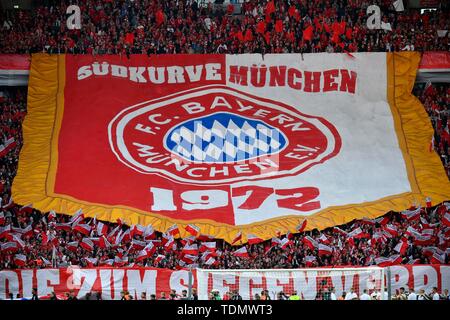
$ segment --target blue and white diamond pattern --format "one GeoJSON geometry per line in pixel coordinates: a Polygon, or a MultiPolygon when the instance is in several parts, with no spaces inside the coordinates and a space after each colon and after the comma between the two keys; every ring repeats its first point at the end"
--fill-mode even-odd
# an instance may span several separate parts
{"type": "Polygon", "coordinates": [[[237,162],[264,155],[268,155],[279,151],[285,147],[287,140],[281,132],[275,128],[269,126],[261,121],[243,117],[234,114],[226,113],[217,113],[203,118],[199,118],[185,122],[173,128],[166,137],[166,146],[169,150],[190,161],[214,163],[233,162],[237,162]]]}

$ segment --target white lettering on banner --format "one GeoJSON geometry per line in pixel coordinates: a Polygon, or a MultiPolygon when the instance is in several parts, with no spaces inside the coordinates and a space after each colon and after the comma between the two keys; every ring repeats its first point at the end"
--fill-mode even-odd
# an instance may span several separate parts
{"type": "Polygon", "coordinates": [[[151,208],[152,211],[173,211],[177,210],[177,206],[174,205],[173,195],[173,191],[171,190],[153,187],[152,188],[151,186],[150,191],[153,196],[153,198],[151,208]]]}
{"type": "Polygon", "coordinates": [[[247,277],[241,277],[240,282],[239,280],[240,286],[240,288],[245,288],[244,292],[247,291],[250,297],[254,297],[256,293],[260,293],[261,291],[266,289],[266,287],[263,287],[263,277],[261,276],[253,275],[255,276],[247,277]],[[259,288],[259,290],[256,289],[259,288]]]}
{"type": "Polygon", "coordinates": [[[294,290],[296,290],[298,295],[302,296],[305,300],[311,300],[315,299],[316,294],[317,290],[317,285],[316,281],[317,271],[311,270],[313,271],[303,271],[295,273],[294,282],[294,290]]]}
{"type": "Polygon", "coordinates": [[[268,70],[264,67],[254,67],[249,68],[246,66],[230,65],[228,69],[229,77],[228,79],[229,83],[247,87],[290,87],[291,89],[314,93],[321,92],[339,91],[354,94],[356,90],[357,82],[357,73],[352,70],[342,69],[335,69],[319,71],[304,71],[294,68],[289,68],[286,66],[271,66],[268,70]]]}
{"type": "Polygon", "coordinates": [[[176,290],[176,292],[181,293],[183,289],[184,290],[188,290],[189,280],[189,272],[186,270],[180,270],[176,271],[173,271],[170,276],[170,280],[169,284],[171,289],[176,290]]]}
{"type": "Polygon", "coordinates": [[[111,269],[107,269],[105,270],[101,270],[99,271],[102,290],[102,299],[107,300],[112,300],[115,298],[116,300],[120,299],[116,296],[115,296],[113,291],[111,288],[111,279],[112,271],[111,269]]]}
{"type": "Polygon", "coordinates": [[[97,76],[110,76],[113,78],[128,78],[130,81],[138,83],[165,84],[173,84],[189,82],[198,82],[202,80],[207,81],[222,81],[222,75],[220,71],[223,65],[219,63],[210,63],[197,65],[181,66],[154,67],[140,66],[128,66],[110,64],[106,62],[101,63],[102,68],[97,61],[91,64],[79,67],[77,74],[77,80],[83,80],[89,78],[94,74],[97,76]]]}
{"type": "Polygon", "coordinates": [[[438,276],[436,270],[433,268],[429,268],[426,266],[414,266],[413,265],[412,270],[414,277],[414,289],[417,293],[419,291],[417,290],[433,287],[438,287],[438,276]]]}
{"type": "Polygon", "coordinates": [[[202,112],[206,109],[198,102],[196,102],[192,101],[184,104],[182,104],[182,106],[188,113],[189,114],[193,114],[201,112],[202,112]]]}
{"type": "Polygon", "coordinates": [[[22,288],[22,294],[24,297],[28,297],[32,296],[33,281],[34,275],[34,270],[21,270],[22,288]]]}
{"type": "Polygon", "coordinates": [[[180,66],[169,66],[171,67],[167,67],[168,77],[168,83],[185,83],[185,79],[183,74],[184,70],[184,68],[180,66]]]}
{"type": "Polygon", "coordinates": [[[152,294],[156,294],[156,286],[157,270],[145,270],[143,279],[141,276],[141,270],[127,270],[128,287],[128,291],[133,295],[135,294],[139,299],[142,292],[145,292],[148,298],[152,294]]]}
{"type": "Polygon", "coordinates": [[[353,274],[345,274],[344,277],[342,275],[336,274],[335,275],[331,275],[331,280],[336,292],[336,296],[342,295],[343,292],[349,292],[353,286],[354,276],[353,274]]]}
{"type": "Polygon", "coordinates": [[[408,287],[409,276],[409,272],[407,268],[402,266],[392,266],[391,268],[390,266],[391,274],[391,288],[392,292],[394,292],[402,287],[406,288],[407,287],[408,287]]]}
{"type": "MultiPolygon", "coordinates": [[[[133,295],[139,296],[143,292],[158,295],[162,292],[169,292],[172,288],[179,293],[183,290],[188,290],[189,280],[189,270],[174,271],[165,269],[143,268],[136,269],[116,268],[91,268],[83,269],[71,268],[70,272],[64,268],[60,269],[16,270],[0,270],[0,299],[8,299],[11,292],[15,297],[18,293],[28,299],[32,296],[32,287],[36,286],[40,297],[47,296],[54,291],[57,295],[61,295],[72,289],[79,298],[91,290],[99,292],[104,300],[120,299],[120,292],[126,289],[133,295]],[[128,285],[124,289],[124,279],[126,275],[128,285]]],[[[248,271],[236,270],[219,271],[211,270],[194,270],[193,285],[198,291],[200,299],[207,299],[209,292],[213,289],[219,290],[221,295],[236,288],[245,299],[264,289],[268,290],[272,297],[281,290],[290,295],[295,290],[306,299],[313,299],[317,296],[318,285],[325,280],[336,289],[336,295],[341,295],[343,291],[348,292],[353,287],[358,295],[365,289],[381,289],[381,271],[372,272],[367,269],[353,272],[350,268],[339,273],[339,268],[320,270],[300,270],[286,271],[282,270],[264,271],[252,270],[248,271]]],[[[392,294],[401,287],[413,288],[417,291],[423,288],[428,294],[435,285],[440,293],[450,288],[450,266],[438,265],[405,265],[391,267],[391,276],[392,294]]]]}
{"type": "Polygon", "coordinates": [[[15,296],[19,291],[19,282],[17,273],[13,271],[8,271],[4,270],[6,271],[0,271],[0,286],[3,290],[0,290],[0,299],[3,300],[9,298],[9,293],[13,293],[15,296]]]}
{"type": "Polygon", "coordinates": [[[44,269],[38,269],[40,270],[36,270],[37,284],[37,292],[38,296],[42,296],[49,295],[50,293],[55,291],[54,285],[55,286],[60,284],[60,273],[58,269],[52,269],[48,270],[44,269]]]}
{"type": "MultiPolygon", "coordinates": [[[[354,70],[338,69],[315,71],[305,71],[285,66],[272,66],[268,70],[263,67],[230,65],[228,69],[229,77],[228,81],[239,86],[262,87],[289,87],[293,89],[312,93],[336,91],[354,94],[357,86],[357,74],[354,70]]],[[[209,63],[196,65],[155,67],[139,66],[127,66],[95,62],[90,65],[80,66],[77,72],[77,80],[83,80],[89,78],[93,75],[100,76],[110,76],[114,78],[128,78],[131,82],[142,83],[149,83],[157,85],[165,84],[192,83],[203,81],[217,82],[223,80],[221,72],[222,64],[218,63],[209,63]]],[[[367,20],[371,27],[379,28],[380,22],[373,23],[374,18],[372,17],[367,20]]],[[[381,28],[386,28],[389,24],[381,23],[381,28]]]]}
{"type": "Polygon", "coordinates": [[[267,290],[270,290],[270,294],[275,294],[282,291],[284,292],[288,292],[288,286],[289,286],[291,282],[292,276],[290,272],[285,273],[279,276],[278,277],[276,273],[274,276],[270,276],[266,277],[266,280],[267,290]]]}
{"type": "Polygon", "coordinates": [[[188,75],[191,82],[196,82],[200,81],[203,68],[203,65],[197,65],[195,66],[186,66],[185,69],[188,75]]]}
{"type": "Polygon", "coordinates": [[[119,77],[126,78],[128,74],[128,70],[126,67],[122,66],[112,65],[111,68],[111,72],[114,77],[119,77]]]}
{"type": "Polygon", "coordinates": [[[97,270],[95,269],[82,269],[74,268],[73,271],[73,282],[74,286],[78,287],[79,289],[77,296],[78,299],[86,295],[86,293],[91,292],[97,277],[97,270]]]}
{"type": "MultiPolygon", "coordinates": [[[[236,278],[240,278],[234,274],[230,273],[231,274],[211,274],[212,279],[212,283],[213,289],[218,290],[221,296],[222,296],[228,291],[230,291],[230,285],[236,285],[236,278]]],[[[208,279],[207,278],[206,283],[208,283],[208,279]]],[[[206,286],[206,290],[208,291],[208,289],[206,286]]]]}
{"type": "Polygon", "coordinates": [[[444,266],[440,266],[439,271],[438,270],[436,271],[440,273],[440,277],[441,281],[440,286],[441,290],[445,290],[446,289],[450,291],[450,266],[446,266],[448,265],[444,266]]]}

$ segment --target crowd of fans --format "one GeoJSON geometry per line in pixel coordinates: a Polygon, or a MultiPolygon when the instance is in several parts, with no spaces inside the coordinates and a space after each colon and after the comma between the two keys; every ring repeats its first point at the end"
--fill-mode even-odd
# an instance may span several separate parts
{"type": "Polygon", "coordinates": [[[428,83],[427,84],[417,85],[414,89],[414,93],[421,101],[430,117],[435,131],[434,136],[430,145],[430,150],[434,149],[440,156],[448,176],[450,177],[450,160],[449,156],[450,138],[450,85],[447,83],[434,84],[428,83]]]}
{"type": "MultiPolygon", "coordinates": [[[[416,9],[395,12],[392,0],[337,0],[333,1],[321,0],[312,1],[302,0],[246,0],[236,10],[232,3],[227,6],[217,6],[208,1],[205,5],[196,0],[126,0],[122,1],[100,0],[47,0],[32,11],[20,10],[2,12],[0,16],[0,53],[25,53],[38,52],[61,53],[116,54],[209,53],[264,53],[387,51],[413,50],[418,51],[449,50],[449,11],[444,8],[440,10],[428,10],[422,14],[416,9]],[[369,30],[366,24],[368,16],[365,9],[374,3],[380,6],[383,21],[390,23],[392,30],[369,30]],[[82,30],[68,30],[66,22],[67,18],[66,7],[72,4],[80,5],[82,30]]],[[[444,0],[440,6],[445,6],[444,0]]]]}
{"type": "MultiPolygon", "coordinates": [[[[215,6],[210,3],[204,6],[193,0],[166,1],[142,0],[113,1],[109,0],[61,1],[47,0],[34,11],[18,10],[0,13],[0,53],[30,53],[35,52],[104,54],[229,53],[353,52],[358,51],[449,50],[449,28],[449,10],[419,12],[414,9],[396,13],[390,0],[367,1],[363,0],[310,1],[302,0],[251,0],[243,2],[239,15],[233,6],[215,6]],[[392,31],[366,29],[367,5],[380,4],[384,21],[391,24],[392,31]],[[77,3],[81,9],[82,30],[68,30],[66,24],[66,6],[77,3]]],[[[390,212],[377,219],[361,219],[333,228],[275,235],[273,239],[250,245],[238,241],[233,245],[209,236],[180,238],[178,234],[154,232],[151,226],[130,226],[120,220],[115,223],[101,221],[79,214],[74,217],[62,213],[42,212],[15,204],[10,196],[22,141],[22,122],[26,112],[26,89],[17,88],[0,89],[5,95],[0,97],[0,143],[3,147],[0,153],[0,269],[64,267],[71,266],[89,267],[98,266],[143,266],[173,269],[192,267],[227,269],[246,268],[253,269],[407,264],[449,264],[450,258],[449,202],[420,208],[412,207],[402,212],[390,212]],[[322,244],[327,250],[318,250],[322,244]]],[[[449,84],[428,84],[415,86],[414,92],[424,105],[436,130],[429,149],[438,152],[450,177],[449,84]]],[[[429,293],[401,288],[392,298],[398,300],[449,300],[449,292],[437,293],[436,287],[429,293]]],[[[323,300],[376,300],[381,298],[381,292],[375,294],[347,292],[337,298],[333,288],[328,288],[316,296],[323,300]]],[[[185,291],[179,294],[173,291],[166,295],[141,296],[139,300],[179,300],[196,299],[195,290],[189,299],[185,291]]],[[[242,300],[238,291],[221,296],[211,291],[210,300],[242,300]]],[[[275,298],[281,300],[301,300],[295,292],[289,296],[280,291],[275,298]]],[[[271,299],[269,294],[264,291],[254,296],[257,301],[271,299]]],[[[77,299],[70,291],[63,298],[52,294],[48,299],[77,299]]],[[[85,300],[101,300],[101,295],[94,292],[86,295],[85,300]]],[[[123,291],[122,300],[132,300],[133,296],[123,291]]]]}

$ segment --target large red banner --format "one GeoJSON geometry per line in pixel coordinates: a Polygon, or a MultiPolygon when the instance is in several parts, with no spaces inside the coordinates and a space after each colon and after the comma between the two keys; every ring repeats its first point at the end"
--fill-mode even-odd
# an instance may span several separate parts
{"type": "MultiPolygon", "coordinates": [[[[120,299],[120,292],[126,290],[139,299],[142,292],[146,292],[148,299],[151,294],[156,294],[158,298],[162,292],[168,293],[173,289],[179,294],[189,288],[189,270],[172,270],[152,268],[91,268],[83,269],[73,267],[69,268],[33,270],[29,269],[17,270],[0,270],[0,299],[8,299],[10,292],[15,296],[19,293],[26,297],[31,297],[32,288],[37,288],[38,296],[45,296],[53,292],[60,296],[72,289],[79,299],[88,292],[93,291],[100,293],[105,300],[120,299]]],[[[295,290],[306,299],[314,299],[319,291],[321,283],[325,274],[333,273],[330,284],[336,288],[336,293],[339,294],[353,287],[359,295],[363,289],[370,289],[369,281],[363,281],[367,276],[367,268],[360,271],[341,271],[342,268],[325,269],[260,270],[207,270],[197,273],[195,268],[192,272],[192,280],[193,288],[198,288],[199,299],[207,299],[209,291],[216,289],[223,294],[227,291],[237,289],[244,298],[248,299],[248,293],[268,290],[272,293],[282,291],[290,295],[295,290]],[[206,276],[205,280],[197,278],[206,276]],[[196,285],[201,281],[203,285],[196,285]]],[[[414,288],[417,293],[421,288],[428,294],[433,287],[437,287],[439,292],[450,289],[450,266],[444,265],[399,265],[390,267],[390,276],[385,267],[385,279],[391,279],[391,289],[393,293],[400,288],[414,288]]]]}
{"type": "MultiPolygon", "coordinates": [[[[84,297],[87,292],[96,292],[101,294],[103,300],[116,300],[121,298],[121,291],[128,291],[134,297],[140,298],[142,292],[146,293],[149,300],[151,294],[155,294],[159,297],[162,292],[169,294],[171,290],[175,290],[179,295],[184,290],[188,290],[189,282],[189,270],[174,270],[151,268],[89,268],[83,269],[75,267],[67,267],[69,268],[51,269],[42,269],[4,270],[0,271],[0,299],[4,299],[8,298],[10,293],[14,293],[14,297],[19,293],[26,298],[31,297],[33,288],[37,288],[37,295],[41,297],[46,296],[53,292],[59,297],[72,290],[78,298],[84,297]]],[[[193,270],[192,277],[193,286],[196,287],[195,270],[193,270]]]]}

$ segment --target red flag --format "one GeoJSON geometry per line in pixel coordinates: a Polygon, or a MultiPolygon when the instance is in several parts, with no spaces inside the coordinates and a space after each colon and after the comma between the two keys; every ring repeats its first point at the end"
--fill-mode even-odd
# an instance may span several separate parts
{"type": "Polygon", "coordinates": [[[308,26],[305,30],[304,28],[303,35],[303,39],[309,41],[311,41],[313,37],[313,30],[314,30],[312,25],[308,26]]]}
{"type": "Polygon", "coordinates": [[[157,26],[160,26],[163,22],[164,24],[165,19],[165,16],[162,10],[161,9],[156,12],[156,18],[157,26]]]}
{"type": "MultiPolygon", "coordinates": [[[[275,237],[271,239],[271,247],[273,247],[278,245],[282,242],[281,241],[279,238],[275,237]]],[[[269,251],[271,249],[270,247],[269,251]]]]}
{"type": "Polygon", "coordinates": [[[316,241],[312,238],[309,236],[305,236],[303,239],[303,243],[312,250],[314,250],[318,245],[316,241]]]}
{"type": "Polygon", "coordinates": [[[23,206],[19,209],[19,213],[25,213],[29,214],[32,213],[33,207],[32,209],[32,204],[27,204],[29,205],[23,206]]]}
{"type": "Polygon", "coordinates": [[[106,259],[108,260],[101,261],[99,264],[99,266],[112,266],[114,262],[114,259],[106,259]]]}
{"type": "Polygon", "coordinates": [[[343,230],[338,227],[334,227],[333,230],[333,232],[341,234],[347,236],[348,234],[349,233],[343,230]]]}
{"type": "Polygon", "coordinates": [[[353,38],[353,34],[352,36],[353,30],[351,28],[347,28],[346,31],[346,38],[350,40],[353,38]]]}
{"type": "Polygon", "coordinates": [[[437,252],[434,252],[431,258],[430,259],[430,263],[433,264],[445,264],[445,255],[438,254],[437,252]]]}
{"type": "Polygon", "coordinates": [[[319,256],[327,255],[331,255],[332,253],[332,248],[328,246],[323,244],[319,244],[318,249],[319,256]]]}
{"type": "Polygon", "coordinates": [[[327,238],[325,234],[321,234],[320,238],[319,236],[319,241],[325,244],[330,244],[330,240],[327,238]]]}
{"type": "Polygon", "coordinates": [[[394,265],[400,264],[402,260],[402,257],[398,254],[387,258],[385,257],[381,257],[375,258],[375,264],[376,264],[381,267],[386,267],[394,265]]]}
{"type": "Polygon", "coordinates": [[[306,267],[310,267],[313,266],[313,265],[317,260],[315,256],[305,256],[305,263],[306,267]]]}
{"type": "Polygon", "coordinates": [[[287,238],[283,238],[285,239],[282,239],[280,243],[280,247],[283,249],[286,249],[287,247],[292,245],[292,241],[291,241],[287,238]]]}
{"type": "Polygon", "coordinates": [[[258,22],[256,26],[256,32],[257,32],[264,35],[266,27],[266,23],[262,20],[258,22]]]}
{"type": "Polygon", "coordinates": [[[208,265],[215,265],[217,261],[212,257],[211,257],[203,264],[208,265]]]}
{"type": "Polygon", "coordinates": [[[97,258],[84,258],[84,259],[87,263],[88,267],[92,268],[93,267],[94,267],[98,260],[97,258]]]}
{"type": "Polygon", "coordinates": [[[83,220],[85,219],[84,214],[83,214],[81,209],[79,209],[72,217],[70,220],[70,223],[73,224],[79,223],[83,220]]]}
{"type": "Polygon", "coordinates": [[[131,233],[130,229],[127,229],[121,236],[119,240],[119,243],[126,242],[132,241],[131,240],[131,233]]]}
{"type": "Polygon", "coordinates": [[[48,220],[49,222],[57,218],[55,217],[57,216],[55,211],[53,210],[51,210],[48,215],[48,220]]]}
{"type": "Polygon", "coordinates": [[[172,235],[172,236],[176,236],[174,235],[179,234],[179,230],[177,224],[176,224],[172,225],[172,226],[168,228],[166,232],[172,235]]]}
{"type": "Polygon", "coordinates": [[[200,228],[192,224],[188,224],[185,228],[185,230],[193,236],[195,237],[196,236],[199,234],[200,228]]]}
{"type": "Polygon", "coordinates": [[[27,260],[25,255],[21,254],[16,254],[14,257],[14,263],[18,266],[25,266],[27,260]]]}
{"type": "Polygon", "coordinates": [[[280,19],[278,19],[275,24],[275,31],[278,33],[282,33],[283,31],[283,21],[280,19]]]}
{"type": "Polygon", "coordinates": [[[143,249],[144,250],[141,250],[136,258],[136,262],[138,262],[148,258],[151,256],[148,251],[143,249]]]}
{"type": "Polygon", "coordinates": [[[66,244],[65,248],[70,251],[75,252],[76,252],[77,248],[78,248],[79,242],[77,241],[72,241],[74,242],[70,242],[66,244]]]}
{"type": "Polygon", "coordinates": [[[388,224],[382,229],[386,231],[394,237],[398,236],[398,231],[396,227],[397,226],[395,226],[391,224],[388,224]]]}
{"type": "Polygon", "coordinates": [[[105,236],[101,236],[99,239],[99,247],[101,248],[105,248],[103,249],[111,247],[111,245],[105,236]]]}
{"type": "Polygon", "coordinates": [[[108,226],[101,222],[98,222],[96,229],[97,234],[100,236],[104,235],[105,237],[107,234],[108,226]]]}
{"type": "Polygon", "coordinates": [[[1,251],[4,252],[14,252],[18,250],[19,249],[17,244],[18,243],[10,241],[12,242],[1,243],[1,251]]]}
{"type": "Polygon", "coordinates": [[[307,223],[307,219],[303,219],[302,223],[301,221],[299,225],[297,225],[296,230],[299,233],[303,232],[305,230],[307,223]]]}
{"type": "Polygon", "coordinates": [[[129,248],[129,250],[141,250],[145,248],[147,244],[146,243],[146,242],[133,239],[129,248]]]}
{"type": "Polygon", "coordinates": [[[409,221],[415,220],[420,218],[421,207],[418,208],[414,210],[405,210],[401,212],[402,217],[406,218],[409,221]]]}
{"type": "Polygon", "coordinates": [[[447,212],[443,215],[442,220],[443,225],[448,226],[446,227],[450,227],[450,213],[448,212],[447,212]]]}
{"type": "Polygon", "coordinates": [[[248,258],[249,258],[249,255],[247,250],[245,246],[233,252],[233,255],[237,257],[248,258]]]}
{"type": "Polygon", "coordinates": [[[79,244],[81,247],[87,251],[93,251],[94,249],[94,243],[88,238],[83,238],[81,242],[79,244]]]}
{"type": "Polygon", "coordinates": [[[275,12],[275,5],[273,0],[269,1],[266,5],[265,10],[266,16],[271,14],[275,12]]]}
{"type": "Polygon", "coordinates": [[[197,244],[190,245],[188,244],[182,248],[182,253],[185,254],[189,254],[194,255],[198,254],[198,248],[197,244]]]}
{"type": "Polygon", "coordinates": [[[375,225],[376,221],[368,218],[367,217],[363,217],[360,222],[362,224],[371,225],[375,225]]]}
{"type": "Polygon", "coordinates": [[[156,238],[156,234],[152,225],[147,225],[144,231],[143,236],[146,241],[151,240],[156,238]]]}
{"type": "Polygon", "coordinates": [[[356,239],[365,238],[369,238],[371,237],[370,234],[363,232],[361,228],[359,227],[351,231],[348,235],[349,238],[358,238],[356,239]]]}
{"type": "Polygon", "coordinates": [[[90,226],[86,224],[78,224],[73,227],[73,230],[78,232],[86,236],[88,236],[89,235],[91,230],[91,226],[90,226]]]}
{"type": "Polygon", "coordinates": [[[406,239],[402,238],[399,242],[394,248],[394,250],[401,254],[399,255],[404,255],[408,247],[408,244],[406,239]]]}
{"type": "Polygon", "coordinates": [[[186,244],[190,244],[189,245],[194,243],[196,239],[195,237],[191,235],[191,236],[184,238],[180,240],[180,242],[184,247],[186,244]]]}
{"type": "Polygon", "coordinates": [[[211,241],[215,239],[216,238],[210,235],[200,234],[197,238],[198,241],[206,242],[211,241]]]}
{"type": "Polygon", "coordinates": [[[163,255],[160,255],[160,254],[155,258],[154,262],[155,260],[155,264],[157,264],[161,261],[167,256],[163,255]]]}
{"type": "Polygon", "coordinates": [[[7,154],[13,149],[17,146],[17,142],[14,137],[10,137],[12,138],[8,138],[4,143],[5,144],[0,144],[0,158],[4,157],[7,154]]]}
{"type": "Polygon", "coordinates": [[[426,204],[427,208],[431,208],[432,204],[431,198],[430,197],[426,197],[426,204]]]}
{"type": "Polygon", "coordinates": [[[232,244],[236,243],[237,241],[242,240],[242,232],[240,232],[242,231],[238,232],[232,242],[232,244]]]}
{"type": "Polygon", "coordinates": [[[249,244],[251,245],[260,243],[264,241],[264,240],[253,234],[247,234],[247,239],[249,244]]]}
{"type": "Polygon", "coordinates": [[[130,236],[132,237],[136,236],[134,235],[142,236],[145,230],[145,227],[139,224],[135,225],[133,225],[130,229],[130,236]]]}
{"type": "Polygon", "coordinates": [[[209,251],[211,252],[215,252],[216,250],[216,242],[203,242],[200,247],[199,250],[201,252],[209,251]]]}
{"type": "Polygon", "coordinates": [[[197,256],[196,255],[186,254],[187,255],[182,255],[184,256],[180,259],[183,261],[188,264],[192,264],[193,263],[197,260],[197,256]]]}
{"type": "Polygon", "coordinates": [[[170,237],[164,245],[164,247],[165,251],[169,252],[174,250],[175,241],[174,241],[173,237],[170,237]]]}

